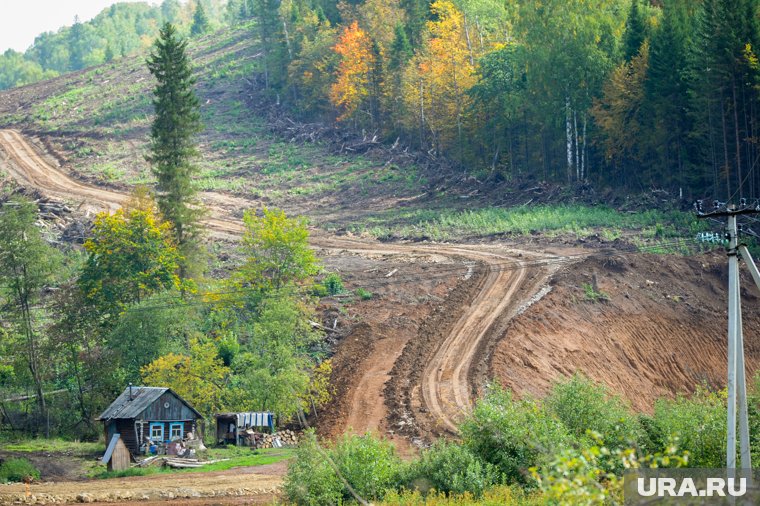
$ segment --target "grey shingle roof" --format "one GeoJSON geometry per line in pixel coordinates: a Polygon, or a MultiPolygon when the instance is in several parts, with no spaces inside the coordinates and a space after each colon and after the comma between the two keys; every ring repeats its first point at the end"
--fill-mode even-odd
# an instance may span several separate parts
{"type": "Polygon", "coordinates": [[[135,418],[141,413],[170,388],[162,387],[154,387],[132,386],[132,393],[130,401],[130,388],[128,387],[119,396],[96,420],[127,419],[135,418]]]}

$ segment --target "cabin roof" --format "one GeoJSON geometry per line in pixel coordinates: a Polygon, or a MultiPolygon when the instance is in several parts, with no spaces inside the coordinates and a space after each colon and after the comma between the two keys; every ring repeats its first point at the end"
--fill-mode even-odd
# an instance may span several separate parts
{"type": "Polygon", "coordinates": [[[131,386],[131,399],[130,396],[130,387],[127,387],[97,419],[103,421],[115,419],[130,419],[138,417],[144,411],[168,391],[189,408],[199,419],[203,416],[183,399],[169,388],[163,387],[155,387],[131,386]]]}

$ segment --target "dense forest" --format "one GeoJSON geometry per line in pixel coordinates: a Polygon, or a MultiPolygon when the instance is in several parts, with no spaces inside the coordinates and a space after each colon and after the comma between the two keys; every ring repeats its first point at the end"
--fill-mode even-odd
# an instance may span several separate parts
{"type": "Polygon", "coordinates": [[[397,139],[408,145],[454,161],[478,177],[525,178],[563,182],[587,181],[639,190],[664,189],[683,196],[757,196],[760,180],[757,173],[758,83],[760,69],[756,55],[759,1],[751,0],[598,0],[582,2],[495,0],[401,0],[333,3],[321,0],[259,1],[249,10],[258,20],[256,36],[261,38],[267,55],[259,78],[275,99],[313,117],[323,118],[379,135],[391,144],[397,139]]]}
{"type": "Polygon", "coordinates": [[[515,0],[378,0],[333,2],[328,0],[217,0],[204,3],[167,0],[155,7],[145,3],[115,4],[90,21],[40,35],[24,55],[8,49],[0,58],[0,90],[107,61],[148,47],[163,21],[173,22],[184,35],[196,35],[222,25],[255,20],[252,36],[261,40],[265,55],[257,77],[272,99],[309,119],[327,120],[449,159],[479,178],[526,178],[562,182],[583,181],[637,190],[664,189],[682,197],[756,197],[760,192],[757,140],[760,67],[756,54],[760,6],[757,0],[596,0],[589,2],[530,2],[515,0]]]}

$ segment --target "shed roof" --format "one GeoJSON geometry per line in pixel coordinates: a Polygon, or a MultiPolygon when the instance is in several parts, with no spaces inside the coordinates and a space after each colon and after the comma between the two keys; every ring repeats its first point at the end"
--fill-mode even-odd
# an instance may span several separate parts
{"type": "Polygon", "coordinates": [[[169,392],[176,397],[198,416],[199,419],[203,416],[183,399],[169,388],[165,387],[155,387],[133,386],[126,388],[117,398],[97,419],[102,421],[114,419],[129,419],[137,417],[154,402],[160,398],[164,393],[169,392]]]}

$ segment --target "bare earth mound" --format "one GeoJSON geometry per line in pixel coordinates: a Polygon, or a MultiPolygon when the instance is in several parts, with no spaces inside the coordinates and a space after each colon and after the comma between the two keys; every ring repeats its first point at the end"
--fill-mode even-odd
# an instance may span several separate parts
{"type": "MultiPolygon", "coordinates": [[[[655,399],[693,391],[699,383],[722,388],[726,384],[727,271],[725,254],[716,252],[689,258],[635,254],[605,259],[589,258],[561,270],[553,280],[551,293],[512,321],[490,358],[490,373],[506,386],[523,395],[543,396],[557,379],[579,372],[610,387],[612,391],[629,400],[635,409],[650,413],[655,399]],[[584,283],[610,298],[594,302],[585,294],[584,283]]],[[[760,366],[760,317],[756,310],[758,300],[757,291],[748,275],[742,279],[742,299],[744,306],[745,351],[749,376],[760,366]]]]}

